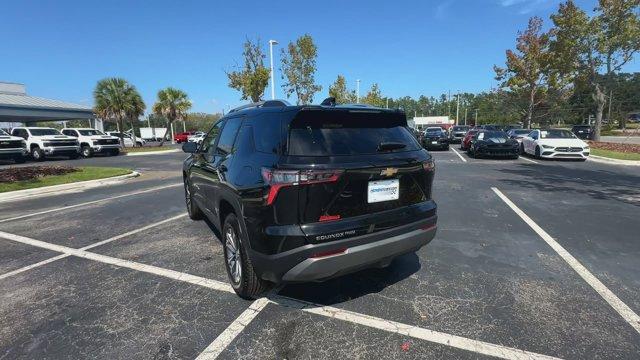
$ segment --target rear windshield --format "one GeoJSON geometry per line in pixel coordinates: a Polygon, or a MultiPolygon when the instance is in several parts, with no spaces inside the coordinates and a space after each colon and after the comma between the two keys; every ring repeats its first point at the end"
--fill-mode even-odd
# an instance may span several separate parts
{"type": "Polygon", "coordinates": [[[516,129],[511,131],[517,135],[521,135],[530,133],[532,131],[528,129],[516,129]]]}
{"type": "Polygon", "coordinates": [[[452,130],[453,131],[465,131],[469,129],[469,126],[454,126],[452,130]]]}
{"type": "Polygon", "coordinates": [[[398,152],[403,151],[411,151],[420,149],[420,145],[406,128],[406,119],[404,114],[400,113],[372,112],[364,111],[301,111],[292,122],[290,127],[288,151],[289,155],[304,156],[324,156],[369,154],[378,153],[382,143],[404,144],[388,151],[398,152]]]}

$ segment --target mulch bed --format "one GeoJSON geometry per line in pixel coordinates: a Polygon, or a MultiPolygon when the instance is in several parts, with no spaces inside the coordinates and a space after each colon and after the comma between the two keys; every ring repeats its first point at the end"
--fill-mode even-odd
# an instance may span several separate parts
{"type": "Polygon", "coordinates": [[[640,153],[640,144],[628,144],[604,142],[588,141],[591,148],[607,150],[625,153],[640,153]]]}
{"type": "Polygon", "coordinates": [[[13,167],[2,169],[0,169],[0,183],[5,183],[18,181],[31,180],[46,176],[55,175],[61,175],[73,172],[79,171],[78,168],[63,166],[29,166],[27,167],[13,167]]]}

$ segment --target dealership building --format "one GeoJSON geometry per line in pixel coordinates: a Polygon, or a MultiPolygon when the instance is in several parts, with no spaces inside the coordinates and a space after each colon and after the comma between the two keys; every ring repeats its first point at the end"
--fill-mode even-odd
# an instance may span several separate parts
{"type": "Polygon", "coordinates": [[[58,121],[63,122],[71,120],[86,120],[86,126],[96,128],[101,130],[103,127],[102,121],[96,118],[92,108],[89,106],[65,102],[63,101],[31,96],[28,95],[24,84],[6,82],[0,82],[0,128],[8,129],[13,127],[35,125],[36,122],[47,121],[58,121]]]}

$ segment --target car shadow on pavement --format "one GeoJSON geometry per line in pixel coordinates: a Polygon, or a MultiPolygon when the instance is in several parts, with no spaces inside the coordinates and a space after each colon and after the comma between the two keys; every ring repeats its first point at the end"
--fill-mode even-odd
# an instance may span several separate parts
{"type": "Polygon", "coordinates": [[[515,169],[500,169],[501,173],[509,174],[508,178],[498,180],[502,182],[523,189],[533,189],[543,192],[561,193],[586,195],[599,200],[615,200],[636,206],[640,206],[640,176],[603,170],[595,170],[572,168],[538,167],[525,164],[515,169]]]}
{"type": "Polygon", "coordinates": [[[370,268],[322,282],[295,284],[288,284],[283,287],[279,294],[287,297],[318,304],[325,305],[331,305],[348,301],[373,293],[377,293],[388,287],[409,277],[421,269],[419,258],[416,253],[410,253],[401,256],[393,260],[389,266],[385,268],[370,268]]]}

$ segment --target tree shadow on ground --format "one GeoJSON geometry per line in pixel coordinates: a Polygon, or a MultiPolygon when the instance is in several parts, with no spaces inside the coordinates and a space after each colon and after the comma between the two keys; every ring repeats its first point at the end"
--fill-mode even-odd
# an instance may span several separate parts
{"type": "Polygon", "coordinates": [[[640,176],[620,173],[604,170],[556,167],[547,166],[542,167],[524,164],[520,167],[515,169],[501,169],[500,172],[510,177],[497,180],[499,181],[523,189],[534,189],[542,192],[586,195],[594,199],[603,200],[613,200],[640,207],[640,176]]]}

